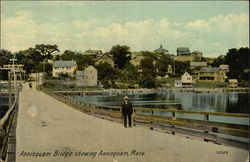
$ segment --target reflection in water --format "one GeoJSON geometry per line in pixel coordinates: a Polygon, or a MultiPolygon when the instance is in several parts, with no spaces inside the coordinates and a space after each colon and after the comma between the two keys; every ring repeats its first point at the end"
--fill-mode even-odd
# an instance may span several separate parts
{"type": "MultiPolygon", "coordinates": [[[[248,105],[249,99],[249,94],[245,93],[205,93],[183,92],[165,92],[163,93],[142,94],[138,94],[128,95],[131,101],[135,107],[146,107],[169,108],[173,108],[183,110],[189,110],[211,112],[219,112],[242,113],[249,113],[248,105]]],[[[93,96],[71,96],[71,97],[81,101],[95,104],[104,105],[117,105],[118,107],[122,103],[124,95],[118,95],[108,96],[97,95],[93,96]]]]}

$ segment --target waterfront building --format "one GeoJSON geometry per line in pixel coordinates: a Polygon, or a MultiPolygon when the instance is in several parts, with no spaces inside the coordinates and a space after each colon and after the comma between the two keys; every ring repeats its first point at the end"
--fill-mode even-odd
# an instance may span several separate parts
{"type": "Polygon", "coordinates": [[[237,88],[238,86],[238,80],[236,79],[231,79],[227,80],[229,81],[229,87],[233,88],[237,88]]]}
{"type": "Polygon", "coordinates": [[[72,61],[54,61],[53,66],[52,76],[55,77],[57,77],[61,75],[61,74],[73,77],[75,70],[76,72],[77,66],[77,65],[75,61],[71,60],[72,61]]]}
{"type": "Polygon", "coordinates": [[[91,65],[89,66],[85,69],[82,71],[76,71],[76,85],[79,86],[97,86],[98,84],[98,71],[91,65]]]}
{"type": "Polygon", "coordinates": [[[95,64],[97,65],[101,63],[107,63],[111,65],[113,67],[114,67],[114,63],[113,59],[109,56],[109,53],[106,53],[104,54],[98,58],[95,64]]]}
{"type": "Polygon", "coordinates": [[[182,83],[181,80],[175,80],[175,84],[174,84],[176,88],[181,88],[182,87],[182,83]]]}
{"type": "Polygon", "coordinates": [[[181,80],[175,80],[175,87],[192,87],[193,85],[193,80],[191,75],[187,72],[186,72],[181,76],[181,80]]]}
{"type": "Polygon", "coordinates": [[[183,87],[192,87],[193,84],[192,77],[188,72],[185,72],[181,77],[182,88],[183,87]]]}
{"type": "Polygon", "coordinates": [[[226,72],[222,69],[218,67],[207,67],[209,68],[205,68],[201,69],[199,73],[198,74],[199,81],[217,82],[224,82],[226,78],[227,80],[226,72]]]}

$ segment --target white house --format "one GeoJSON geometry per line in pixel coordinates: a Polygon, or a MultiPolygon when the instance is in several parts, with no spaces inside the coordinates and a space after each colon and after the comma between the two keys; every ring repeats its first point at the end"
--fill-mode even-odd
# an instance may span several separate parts
{"type": "Polygon", "coordinates": [[[98,84],[98,75],[97,77],[98,73],[97,70],[91,65],[89,66],[85,69],[83,70],[85,71],[77,71],[76,74],[76,84],[79,86],[97,86],[98,84]]]}
{"type": "Polygon", "coordinates": [[[175,87],[192,87],[193,86],[193,82],[192,77],[189,73],[185,72],[181,77],[181,80],[175,80],[175,87]]]}

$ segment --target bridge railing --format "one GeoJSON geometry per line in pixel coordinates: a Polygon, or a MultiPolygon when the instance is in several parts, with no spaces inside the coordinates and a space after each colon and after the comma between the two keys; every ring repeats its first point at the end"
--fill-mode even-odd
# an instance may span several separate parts
{"type": "Polygon", "coordinates": [[[14,122],[16,119],[17,112],[18,106],[18,99],[19,101],[18,91],[16,96],[15,94],[15,98],[13,103],[11,107],[10,108],[0,120],[0,159],[3,161],[15,161],[15,150],[12,150],[16,147],[11,145],[14,143],[15,146],[15,143],[15,138],[12,133],[13,133],[13,129],[15,129],[14,122]]]}
{"type": "MultiPolygon", "coordinates": [[[[195,137],[201,138],[205,141],[211,141],[218,144],[222,144],[222,143],[241,147],[248,148],[249,143],[247,142],[249,137],[249,124],[235,123],[232,119],[236,118],[241,119],[246,121],[250,118],[248,114],[235,113],[213,112],[207,112],[191,111],[172,109],[146,108],[134,107],[133,120],[134,125],[139,125],[148,126],[151,130],[155,129],[165,131],[172,134],[179,133],[195,137]],[[229,118],[222,122],[220,117],[229,118]],[[230,123],[230,117],[232,121],[230,123]]],[[[122,123],[121,106],[107,106],[87,103],[76,100],[64,95],[50,92],[51,91],[45,91],[57,99],[79,110],[89,114],[110,120],[122,123]]]]}

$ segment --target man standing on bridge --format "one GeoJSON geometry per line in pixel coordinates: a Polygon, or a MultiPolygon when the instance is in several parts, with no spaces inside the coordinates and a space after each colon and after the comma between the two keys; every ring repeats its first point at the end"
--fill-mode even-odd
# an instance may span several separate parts
{"type": "Polygon", "coordinates": [[[127,127],[127,117],[129,121],[129,127],[133,126],[130,124],[132,124],[131,120],[131,116],[133,113],[133,108],[131,103],[128,98],[128,96],[125,96],[124,98],[124,102],[122,106],[122,114],[124,121],[124,126],[127,127]]]}

